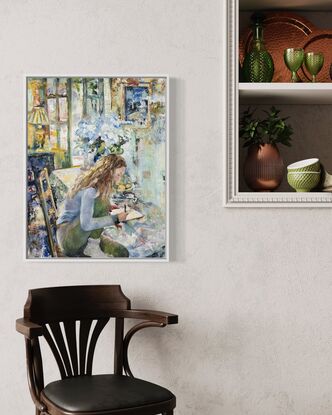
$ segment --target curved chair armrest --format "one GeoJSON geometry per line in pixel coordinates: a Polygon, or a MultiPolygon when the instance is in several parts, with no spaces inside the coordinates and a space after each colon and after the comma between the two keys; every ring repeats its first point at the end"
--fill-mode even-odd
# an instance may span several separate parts
{"type": "Polygon", "coordinates": [[[178,324],[178,316],[173,314],[158,311],[142,310],[125,310],[123,317],[140,319],[149,320],[149,321],[142,322],[134,326],[129,330],[124,338],[123,345],[123,365],[126,376],[134,377],[134,376],[130,368],[128,357],[128,352],[129,344],[134,334],[143,329],[149,327],[158,327],[162,328],[169,324],[178,324]]]}
{"type": "Polygon", "coordinates": [[[31,339],[43,335],[44,331],[43,327],[38,324],[32,322],[23,318],[21,318],[16,320],[16,329],[19,333],[23,334],[26,338],[31,339]]]}
{"type": "Polygon", "coordinates": [[[178,315],[173,314],[166,312],[151,310],[130,309],[128,310],[118,310],[115,312],[115,316],[118,317],[137,319],[146,320],[156,323],[161,323],[165,325],[172,324],[178,324],[178,315]]]}
{"type": "Polygon", "coordinates": [[[40,393],[36,384],[36,379],[34,367],[34,360],[32,346],[33,342],[37,341],[38,345],[38,349],[40,353],[39,345],[39,341],[37,338],[36,340],[25,338],[26,350],[26,355],[27,371],[28,383],[31,396],[34,403],[38,412],[41,414],[47,413],[47,409],[44,403],[41,402],[39,397],[40,393]]]}

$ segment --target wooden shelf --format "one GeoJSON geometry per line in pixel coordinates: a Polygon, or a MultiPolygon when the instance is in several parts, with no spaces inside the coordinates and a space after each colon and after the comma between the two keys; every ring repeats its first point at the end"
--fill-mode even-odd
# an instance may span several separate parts
{"type": "Polygon", "coordinates": [[[266,104],[285,104],[308,105],[319,104],[328,105],[332,105],[332,83],[294,83],[239,83],[239,95],[240,99],[239,104],[249,105],[266,104]]]}
{"type": "Polygon", "coordinates": [[[332,4],[331,0],[291,0],[283,2],[279,0],[239,0],[239,5],[240,11],[266,10],[287,10],[310,11],[332,11],[332,4]]]}

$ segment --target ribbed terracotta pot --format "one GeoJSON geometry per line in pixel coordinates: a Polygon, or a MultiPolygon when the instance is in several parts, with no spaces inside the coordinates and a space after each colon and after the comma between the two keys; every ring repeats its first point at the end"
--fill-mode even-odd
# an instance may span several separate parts
{"type": "Polygon", "coordinates": [[[277,189],[282,182],[284,169],[284,164],[276,145],[270,144],[264,144],[262,145],[251,145],[248,149],[248,153],[244,165],[244,177],[247,184],[253,191],[272,191],[277,189]]]}

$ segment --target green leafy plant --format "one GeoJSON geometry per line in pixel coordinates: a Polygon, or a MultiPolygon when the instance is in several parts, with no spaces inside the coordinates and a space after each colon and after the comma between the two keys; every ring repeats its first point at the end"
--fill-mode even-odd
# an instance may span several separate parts
{"type": "Polygon", "coordinates": [[[240,124],[239,135],[244,141],[243,147],[247,147],[253,145],[275,144],[280,143],[290,147],[291,145],[291,137],[293,133],[293,128],[285,122],[289,117],[283,118],[279,117],[280,110],[277,110],[273,105],[269,111],[265,111],[266,117],[262,119],[253,116],[256,110],[257,109],[252,110],[249,108],[243,113],[240,119],[240,124]]]}

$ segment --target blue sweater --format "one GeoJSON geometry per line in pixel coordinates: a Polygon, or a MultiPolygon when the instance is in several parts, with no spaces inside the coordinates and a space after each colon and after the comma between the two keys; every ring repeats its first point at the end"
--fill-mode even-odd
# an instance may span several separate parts
{"type": "Polygon", "coordinates": [[[91,231],[113,225],[117,222],[117,215],[111,215],[95,218],[93,217],[95,200],[97,196],[97,192],[95,188],[90,187],[79,191],[73,198],[66,197],[63,212],[57,221],[57,224],[61,224],[67,222],[72,222],[79,217],[81,228],[85,231],[91,231]]]}

